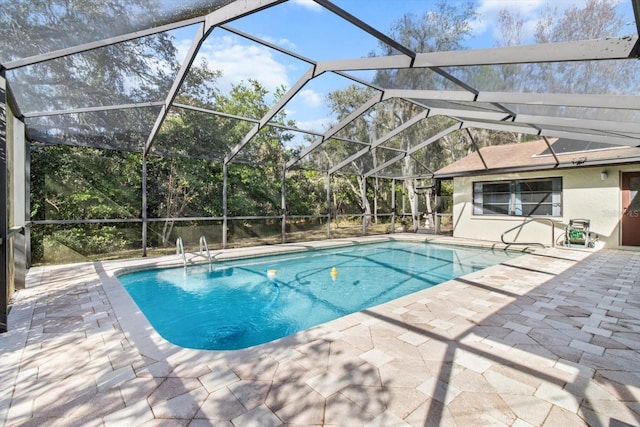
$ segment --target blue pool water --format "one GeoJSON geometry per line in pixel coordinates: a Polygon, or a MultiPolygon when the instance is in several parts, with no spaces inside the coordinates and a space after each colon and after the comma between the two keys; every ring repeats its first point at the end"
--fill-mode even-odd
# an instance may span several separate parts
{"type": "Polygon", "coordinates": [[[227,350],[244,348],[271,341],[360,310],[377,305],[500,262],[516,255],[506,252],[475,248],[452,247],[410,242],[384,242],[300,253],[214,263],[211,272],[207,265],[184,268],[158,269],[123,275],[119,279],[153,326],[165,339],[179,346],[198,349],[227,350]],[[275,278],[268,278],[269,270],[275,270],[275,278]]]}

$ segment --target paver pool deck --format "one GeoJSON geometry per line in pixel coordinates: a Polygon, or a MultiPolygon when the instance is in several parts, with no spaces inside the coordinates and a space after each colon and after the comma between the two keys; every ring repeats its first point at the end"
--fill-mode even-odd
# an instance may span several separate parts
{"type": "MultiPolygon", "coordinates": [[[[116,272],[142,266],[175,264],[176,257],[103,262],[32,268],[27,276],[28,288],[15,293],[9,319],[9,332],[0,335],[0,425],[15,426],[266,426],[291,425],[360,426],[640,426],[640,252],[604,249],[599,251],[546,248],[407,296],[264,345],[237,351],[203,351],[178,348],[159,337],[117,280],[116,272]]],[[[315,245],[306,244],[224,251],[219,257],[295,248],[303,250],[315,245]]],[[[316,242],[317,247],[341,242],[316,242]]]]}

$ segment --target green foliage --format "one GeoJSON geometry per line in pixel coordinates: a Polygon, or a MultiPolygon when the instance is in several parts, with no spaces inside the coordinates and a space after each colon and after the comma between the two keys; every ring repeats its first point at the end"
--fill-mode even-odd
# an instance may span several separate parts
{"type": "Polygon", "coordinates": [[[134,218],[140,216],[141,154],[59,145],[44,147],[33,147],[31,155],[31,217],[35,219],[92,219],[115,218],[134,218]]]}
{"type": "MultiPolygon", "coordinates": [[[[157,100],[166,90],[177,70],[176,51],[167,33],[160,33],[34,65],[22,70],[18,81],[22,83],[17,91],[24,110],[52,110],[95,105],[96,98],[105,105],[112,105],[157,100]],[[50,103],[43,106],[44,99],[50,103]]],[[[3,2],[0,17],[0,39],[20,41],[15,43],[5,43],[3,52],[5,61],[57,50],[106,37],[139,30],[141,23],[158,21],[160,11],[155,0],[108,0],[100,1],[34,0],[27,3],[20,2],[3,2]]]]}
{"type": "Polygon", "coordinates": [[[229,166],[228,173],[229,192],[228,197],[228,215],[235,216],[280,215],[281,195],[281,169],[268,167],[257,167],[245,164],[233,164],[229,166]]]}
{"type": "MultiPolygon", "coordinates": [[[[167,243],[176,217],[220,217],[226,213],[223,204],[223,162],[227,170],[227,216],[276,216],[281,214],[282,165],[295,154],[286,144],[294,138],[290,132],[270,124],[293,125],[282,109],[265,126],[237,118],[263,119],[285,92],[284,86],[272,92],[253,79],[233,86],[228,94],[219,93],[218,81],[222,74],[204,61],[190,69],[174,101],[195,108],[173,107],[168,113],[146,160],[147,173],[147,217],[167,219],[161,232],[149,237],[152,245],[167,243]]],[[[142,218],[142,154],[58,145],[32,147],[32,219],[46,220],[142,218]]],[[[25,78],[41,82],[31,91],[24,91],[23,105],[38,105],[40,90],[47,89],[54,105],[44,106],[51,109],[91,105],[98,95],[106,105],[162,99],[177,70],[176,52],[168,34],[158,34],[28,67],[25,78]],[[74,77],[67,80],[68,70],[74,70],[74,77]]],[[[596,64],[545,63],[527,67],[513,65],[455,68],[434,72],[431,68],[377,71],[373,82],[381,87],[438,90],[459,89],[457,78],[482,89],[596,93],[616,91],[628,93],[630,89],[611,86],[618,83],[638,87],[638,76],[622,75],[612,60],[596,64]],[[615,82],[602,76],[617,75],[615,82]]],[[[376,148],[346,164],[332,177],[330,198],[333,213],[358,215],[365,211],[390,212],[390,182],[364,176],[368,171],[427,140],[453,124],[450,118],[435,116],[424,119],[400,133],[378,144],[376,148]]],[[[10,55],[20,57],[20,49],[40,46],[50,51],[56,43],[78,44],[77,36],[92,22],[98,32],[106,34],[124,6],[119,2],[81,2],[70,8],[61,0],[50,2],[34,1],[29,11],[0,15],[0,35],[11,36],[14,28],[34,28],[10,55]],[[68,22],[68,32],[55,41],[46,35],[47,27],[58,28],[68,22]],[[3,22],[6,16],[18,16],[21,22],[3,22]],[[59,15],[61,10],[68,10],[69,16],[59,15]]],[[[300,162],[302,167],[330,170],[365,146],[379,141],[424,110],[414,102],[393,98],[375,105],[300,162]]],[[[463,49],[477,14],[472,3],[456,4],[440,0],[433,11],[421,15],[407,14],[392,25],[389,36],[415,52],[437,52],[463,49]]],[[[589,0],[582,6],[575,6],[560,14],[551,6],[537,24],[536,41],[543,42],[615,36],[624,22],[615,13],[612,0],[589,0]],[[588,22],[587,16],[598,17],[597,22],[588,22]]],[[[436,170],[480,147],[523,140],[521,135],[477,130],[452,132],[402,160],[389,172],[408,178],[436,170]]],[[[306,170],[285,171],[286,208],[289,215],[321,215],[326,213],[326,174],[306,170]]],[[[114,226],[81,226],[56,231],[54,240],[72,249],[92,253],[128,247],[138,238],[114,226]]],[[[325,100],[337,122],[344,119],[378,92],[374,89],[356,84],[330,93],[325,100]]],[[[499,14],[503,45],[521,44],[522,18],[504,10],[499,14]]],[[[135,0],[134,16],[123,16],[118,24],[130,31],[141,16],[156,19],[153,0],[135,0]]],[[[413,206],[415,190],[409,182],[403,187],[398,182],[397,205],[404,197],[415,213],[419,206],[413,206]]],[[[386,56],[397,52],[381,42],[377,54],[386,56]]],[[[96,123],[106,132],[113,132],[113,123],[105,119],[96,123]]],[[[251,235],[251,226],[236,220],[234,227],[251,235]]],[[[443,184],[443,197],[452,195],[451,185],[443,184]]],[[[117,142],[130,149],[127,134],[117,142]]],[[[278,229],[278,222],[266,222],[264,227],[278,229]]],[[[62,136],[72,143],[73,132],[62,136]]],[[[90,142],[100,146],[100,136],[90,142]]],[[[128,120],[124,112],[117,119],[128,120]]]]}
{"type": "Polygon", "coordinates": [[[323,215],[327,213],[326,190],[326,175],[315,171],[296,170],[292,171],[288,171],[286,180],[287,212],[290,215],[323,215]]]}
{"type": "MultiPolygon", "coordinates": [[[[147,218],[167,218],[160,233],[149,233],[149,246],[167,245],[174,226],[172,218],[191,217],[219,217],[223,216],[223,172],[222,161],[246,136],[253,128],[253,123],[183,108],[175,108],[170,111],[153,146],[154,154],[146,157],[147,183],[147,218]]],[[[32,150],[32,219],[57,220],[141,218],[142,154],[59,145],[43,147],[33,145],[32,150]]],[[[250,216],[279,215],[281,207],[282,164],[292,156],[285,144],[293,136],[280,128],[265,125],[228,165],[227,184],[227,215],[250,216]]],[[[209,69],[205,62],[191,70],[177,98],[179,103],[240,116],[262,118],[272,107],[268,99],[277,99],[284,94],[284,88],[278,88],[273,95],[256,81],[235,85],[228,96],[221,96],[214,85],[220,73],[209,69]]],[[[116,226],[64,226],[54,233],[44,227],[34,227],[33,252],[35,260],[43,256],[43,242],[46,235],[49,242],[64,246],[75,252],[91,254],[127,248],[139,241],[139,236],[121,232],[116,226]]],[[[296,180],[289,182],[288,210],[299,214],[326,213],[326,192],[323,179],[311,172],[296,172],[296,180]]],[[[282,124],[292,125],[280,111],[271,121],[282,124]]],[[[234,228],[247,226],[235,221],[234,228]]]]}
{"type": "Polygon", "coordinates": [[[87,255],[102,254],[130,248],[130,242],[129,237],[115,226],[102,225],[99,227],[81,226],[60,230],[54,233],[50,238],[54,240],[58,243],[74,251],[83,255],[87,255]]]}

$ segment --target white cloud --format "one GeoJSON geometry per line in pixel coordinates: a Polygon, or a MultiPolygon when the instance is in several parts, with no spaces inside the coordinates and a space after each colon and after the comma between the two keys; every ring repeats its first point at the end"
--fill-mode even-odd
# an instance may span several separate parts
{"type": "Polygon", "coordinates": [[[480,35],[487,33],[496,41],[500,38],[499,28],[497,24],[498,13],[502,10],[507,10],[517,14],[522,18],[523,22],[521,37],[522,43],[529,43],[533,41],[533,35],[542,12],[549,4],[552,8],[557,6],[559,13],[574,5],[582,5],[582,0],[567,0],[557,1],[551,4],[548,0],[479,0],[477,9],[478,13],[478,18],[472,22],[473,34],[480,35]]]}
{"type": "Polygon", "coordinates": [[[323,103],[323,99],[321,95],[317,92],[313,90],[309,89],[305,89],[300,91],[298,95],[299,95],[302,102],[308,106],[313,108],[321,106],[323,103]]]}
{"type": "Polygon", "coordinates": [[[192,43],[192,39],[184,38],[186,39],[175,40],[174,44],[177,50],[177,57],[182,61],[189,49],[192,43]]]}
{"type": "Polygon", "coordinates": [[[500,39],[499,29],[497,22],[498,15],[500,11],[505,9],[518,14],[524,19],[523,28],[522,40],[528,40],[533,33],[539,14],[548,2],[547,0],[524,0],[516,1],[494,0],[480,0],[477,10],[478,16],[472,23],[473,33],[477,35],[490,31],[490,36],[495,40],[500,39]]]}
{"type": "Polygon", "coordinates": [[[288,79],[285,65],[278,62],[273,58],[271,50],[265,47],[256,45],[242,45],[228,37],[224,37],[222,43],[206,44],[203,52],[212,68],[221,70],[223,74],[220,83],[236,84],[242,81],[246,81],[250,78],[257,80],[269,90],[273,90],[281,85],[288,86],[288,79]]]}
{"type": "Polygon", "coordinates": [[[294,50],[298,47],[297,46],[294,42],[287,38],[282,37],[278,39],[275,39],[269,36],[262,35],[258,35],[257,37],[267,42],[268,42],[285,49],[294,50]]]}
{"type": "Polygon", "coordinates": [[[320,133],[324,133],[326,131],[330,128],[332,124],[335,124],[335,120],[329,117],[324,118],[311,120],[304,120],[296,121],[296,126],[300,129],[308,131],[312,131],[320,133]]]}
{"type": "Polygon", "coordinates": [[[291,4],[295,4],[315,12],[321,12],[324,8],[317,3],[312,0],[291,0],[291,4]]]}
{"type": "MultiPolygon", "coordinates": [[[[271,91],[282,85],[289,86],[286,64],[278,62],[274,57],[270,48],[253,44],[243,44],[239,40],[229,36],[210,38],[204,43],[199,52],[196,64],[203,58],[208,62],[209,68],[222,71],[222,76],[218,81],[219,87],[223,93],[227,92],[233,85],[253,79],[259,82],[271,91]]],[[[178,48],[182,53],[189,49],[190,40],[179,42],[178,48]]]]}

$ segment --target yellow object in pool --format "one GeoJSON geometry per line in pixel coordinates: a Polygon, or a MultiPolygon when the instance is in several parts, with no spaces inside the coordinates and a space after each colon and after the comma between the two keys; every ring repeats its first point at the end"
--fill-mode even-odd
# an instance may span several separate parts
{"type": "Polygon", "coordinates": [[[333,281],[335,281],[338,275],[338,273],[336,267],[334,266],[331,271],[330,274],[331,277],[333,281]]]}

